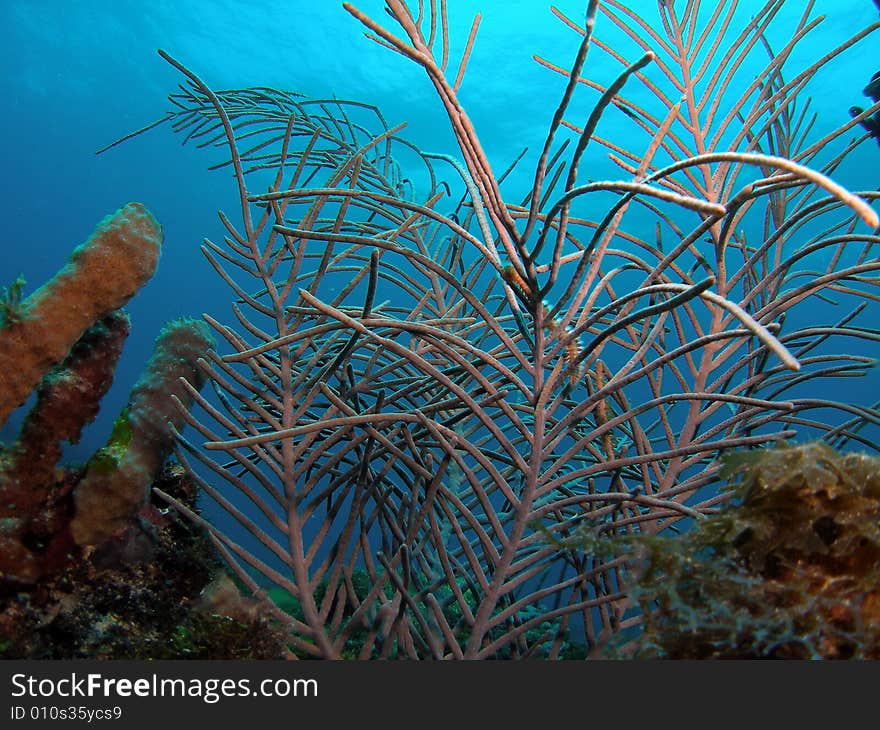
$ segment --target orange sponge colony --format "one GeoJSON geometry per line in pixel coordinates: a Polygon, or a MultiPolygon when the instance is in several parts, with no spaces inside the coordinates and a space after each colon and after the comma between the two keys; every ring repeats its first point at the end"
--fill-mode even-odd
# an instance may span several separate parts
{"type": "Polygon", "coordinates": [[[0,327],[0,426],[4,423],[13,410],[26,400],[46,373],[66,357],[74,344],[92,324],[110,312],[122,306],[150,279],[158,263],[163,236],[161,226],[151,213],[140,203],[129,203],[100,223],[91,237],[74,251],[66,265],[46,284],[21,303],[20,316],[0,327]]]}
{"type": "Polygon", "coordinates": [[[192,390],[199,390],[206,379],[198,363],[215,344],[204,321],[180,318],[166,325],[156,341],[152,355],[142,375],[133,388],[127,408],[117,421],[108,444],[89,461],[86,474],[74,491],[75,515],[71,523],[71,534],[78,545],[98,545],[125,529],[137,512],[148,501],[150,487],[159,474],[174,445],[175,431],[182,429],[185,419],[177,401],[188,410],[192,402],[192,390]]]}

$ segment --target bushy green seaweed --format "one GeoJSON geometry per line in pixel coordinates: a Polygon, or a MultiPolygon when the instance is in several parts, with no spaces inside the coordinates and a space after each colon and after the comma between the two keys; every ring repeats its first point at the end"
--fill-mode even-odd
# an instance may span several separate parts
{"type": "Polygon", "coordinates": [[[634,535],[601,538],[595,534],[581,533],[563,546],[606,557],[625,557],[628,569],[627,587],[633,604],[641,609],[644,624],[640,635],[627,643],[619,639],[605,649],[611,657],[681,658],[880,658],[880,458],[860,454],[838,453],[824,443],[782,444],[772,448],[724,455],[721,472],[730,501],[719,513],[696,522],[691,530],[680,536],[634,535]]]}
{"type": "Polygon", "coordinates": [[[108,474],[117,470],[120,461],[127,451],[133,432],[129,417],[129,408],[126,406],[115,421],[106,445],[97,450],[87,462],[87,470],[103,474],[108,474]]]}
{"type": "Polygon", "coordinates": [[[22,319],[24,311],[23,304],[23,292],[26,282],[23,276],[19,275],[9,287],[3,287],[0,293],[0,326],[12,325],[18,322],[22,319]]]}

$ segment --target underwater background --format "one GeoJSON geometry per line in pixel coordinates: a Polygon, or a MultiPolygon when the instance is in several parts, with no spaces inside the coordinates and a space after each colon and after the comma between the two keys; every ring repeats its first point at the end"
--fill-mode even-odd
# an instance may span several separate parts
{"type": "MultiPolygon", "coordinates": [[[[165,321],[208,313],[225,320],[229,312],[230,291],[198,252],[203,238],[222,239],[217,210],[236,210],[236,189],[228,172],[207,170],[220,156],[181,143],[165,126],[96,156],[98,149],[162,116],[169,107],[166,96],[177,88],[181,75],[155,53],[160,47],[198,74],[214,89],[266,86],[296,91],[312,97],[349,99],[378,105],[389,124],[408,123],[402,135],[426,151],[458,154],[443,110],[421,68],[363,38],[363,28],[334,0],[76,0],[0,0],[0,83],[3,174],[2,216],[4,233],[0,286],[24,275],[27,295],[51,278],[102,218],[129,201],[142,201],[163,225],[165,241],[157,274],[127,305],[133,326],[99,416],[67,454],[67,461],[83,461],[104,443],[165,321]]],[[[502,170],[527,146],[530,151],[504,185],[513,200],[529,187],[535,159],[565,81],[532,60],[534,53],[568,67],[580,39],[553,16],[544,0],[449,0],[452,58],[462,47],[474,13],[484,14],[460,95],[497,173],[502,170]]],[[[876,70],[880,38],[868,37],[820,72],[812,107],[819,117],[811,135],[815,138],[847,121],[851,104],[867,105],[861,91],[876,70]]],[[[815,37],[828,49],[877,19],[877,9],[870,0],[818,0],[813,13],[827,15],[815,37]]],[[[834,177],[852,191],[880,187],[880,147],[863,143],[834,177]]],[[[607,83],[618,72],[615,64],[595,48],[587,59],[585,75],[607,83]]],[[[581,166],[584,178],[619,177],[597,145],[581,166]]],[[[786,2],[774,27],[790,27],[803,10],[803,2],[786,2]]],[[[852,400],[852,380],[841,379],[822,397],[852,400]]],[[[2,428],[0,440],[13,440],[26,409],[22,407],[2,428]]],[[[380,20],[383,16],[381,0],[361,0],[354,5],[380,20]]],[[[577,0],[554,4],[572,18],[582,18],[584,3],[577,0]]],[[[656,0],[637,0],[627,6],[656,18],[656,0]]],[[[622,116],[617,141],[628,147],[626,118],[622,116]]],[[[599,20],[596,33],[608,37],[615,30],[599,20]]],[[[878,394],[876,377],[857,385],[878,394]]],[[[745,0],[737,11],[747,16],[753,3],[745,0]]]]}
{"type": "MultiPolygon", "coordinates": [[[[235,216],[239,206],[235,179],[227,168],[208,170],[229,155],[222,145],[206,150],[182,142],[167,123],[96,155],[115,140],[165,116],[182,75],[155,53],[160,47],[216,90],[268,87],[295,91],[309,98],[352,100],[377,106],[389,127],[407,123],[400,135],[425,152],[460,156],[445,111],[422,69],[363,37],[363,27],[335,0],[304,2],[65,2],[58,0],[0,3],[4,155],[4,241],[0,289],[23,276],[25,297],[53,276],[102,219],[131,200],[144,204],[164,227],[163,252],[157,273],[126,306],[133,326],[99,414],[78,443],[67,447],[63,463],[80,464],[105,443],[164,324],[175,318],[208,315],[228,323],[234,294],[205,260],[198,248],[205,239],[221,244],[225,233],[217,211],[235,216]]],[[[557,19],[544,1],[448,0],[451,60],[461,57],[473,14],[483,15],[460,95],[496,176],[528,148],[501,188],[505,201],[518,203],[530,190],[537,158],[567,79],[536,64],[533,54],[569,69],[581,38],[557,19]]],[[[815,116],[806,144],[819,139],[849,121],[851,106],[869,106],[863,90],[877,69],[879,39],[872,34],[822,68],[804,93],[815,116]]],[[[879,6],[871,0],[799,2],[778,0],[782,8],[766,36],[770,48],[782,48],[807,5],[825,19],[795,51],[783,70],[787,79],[876,20],[879,6]]],[[[878,403],[880,372],[874,367],[863,377],[804,380],[799,395],[866,406],[878,403]]],[[[833,179],[852,191],[874,191],[880,187],[880,147],[867,138],[833,172],[833,179]]],[[[619,108],[608,108],[600,132],[625,149],[644,149],[644,132],[619,108]]],[[[578,181],[621,178],[601,144],[591,144],[580,165],[578,181]]],[[[620,65],[594,45],[582,75],[606,86],[619,74],[620,65]]],[[[583,123],[598,95],[580,87],[566,116],[583,123]]],[[[826,314],[806,306],[785,322],[788,331],[823,321],[826,314]]],[[[229,515],[209,509],[204,516],[232,537],[253,542],[255,535],[223,522],[229,515]]],[[[613,48],[625,36],[600,14],[595,35],[613,48]]],[[[29,402],[0,429],[0,442],[14,440],[29,402]]],[[[744,84],[761,75],[764,55],[757,53],[735,83],[744,84]]],[[[626,3],[626,8],[646,18],[657,19],[657,0],[626,3]]],[[[558,12],[580,21],[585,1],[557,2],[558,12]]],[[[862,325],[876,328],[877,299],[866,295],[862,325]]],[[[367,15],[385,22],[382,1],[354,2],[367,15]]],[[[740,21],[747,20],[763,3],[733,0],[740,21]]],[[[623,92],[638,104],[651,94],[632,79],[623,92]]],[[[860,355],[876,357],[876,342],[868,338],[854,345],[860,355]]],[[[841,145],[866,136],[857,125],[842,136],[841,145]]],[[[876,446],[877,422],[859,435],[876,446]]],[[[395,297],[385,281],[378,286],[377,300],[395,297]]],[[[701,13],[711,14],[719,5],[703,2],[701,13]]],[[[759,230],[744,233],[752,243],[762,235],[759,230]]],[[[644,73],[650,78],[662,73],[650,65],[644,73]]],[[[650,241],[654,226],[637,234],[650,241]]]]}

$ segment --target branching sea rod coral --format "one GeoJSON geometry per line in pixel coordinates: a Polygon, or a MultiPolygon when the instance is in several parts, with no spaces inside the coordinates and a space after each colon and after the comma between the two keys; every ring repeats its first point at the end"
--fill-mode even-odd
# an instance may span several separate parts
{"type": "Polygon", "coordinates": [[[880,418],[874,406],[818,398],[816,388],[830,379],[863,375],[873,363],[866,351],[880,334],[859,322],[878,295],[874,193],[853,195],[827,177],[858,145],[843,139],[857,121],[809,143],[805,95],[816,72],[877,25],[790,75],[792,51],[816,28],[807,8],[782,49],[772,49],[768,34],[783,3],[773,0],[743,20],[733,0],[704,15],[698,3],[657,2],[656,15],[641,15],[615,0],[588,3],[584,25],[559,15],[582,38],[571,67],[540,62],[567,77],[526,198],[518,205],[507,200],[459,97],[480,19],[475,20],[454,76],[449,75],[449,29],[443,4],[387,1],[395,32],[346,3],[371,38],[423,67],[448,113],[462,159],[417,150],[370,105],[260,88],[213,92],[197,75],[163,52],[188,81],[163,122],[205,147],[225,142],[240,196],[240,224],[223,214],[225,244],[205,243],[204,255],[235,292],[237,329],[207,318],[227,347],[227,355],[210,352],[201,364],[215,395],[190,394],[196,406],[185,417],[202,444],[181,435],[179,455],[203,490],[234,524],[207,520],[167,497],[206,528],[241,580],[258,593],[271,586],[296,600],[291,645],[302,656],[338,657],[356,652],[360,657],[561,657],[591,650],[600,636],[639,621],[625,614],[624,562],[560,546],[584,523],[603,534],[660,532],[685,517],[699,520],[725,497],[717,491],[718,454],[809,434],[836,446],[854,441],[872,448],[880,418]],[[584,183],[580,173],[589,145],[605,145],[627,179],[584,183]],[[643,146],[627,150],[604,135],[603,116],[617,109],[646,135],[643,146]],[[594,45],[622,63],[621,74],[606,85],[585,79],[587,50],[594,45]],[[585,85],[598,92],[598,101],[583,127],[565,120],[585,85]],[[648,88],[652,106],[640,107],[622,94],[636,83],[648,88]],[[602,26],[621,29],[631,48],[601,40],[602,26]],[[460,181],[461,198],[452,194],[445,173],[460,181]]]}

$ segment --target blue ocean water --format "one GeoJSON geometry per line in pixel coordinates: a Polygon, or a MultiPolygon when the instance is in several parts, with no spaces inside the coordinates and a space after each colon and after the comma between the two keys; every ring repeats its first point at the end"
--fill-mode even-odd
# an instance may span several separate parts
{"type": "MultiPolygon", "coordinates": [[[[235,188],[227,174],[206,169],[218,156],[181,144],[168,128],[160,128],[96,157],[95,151],[113,140],[163,115],[181,76],[155,53],[160,47],[197,73],[215,90],[261,85],[295,90],[311,96],[364,100],[380,107],[391,125],[406,121],[406,136],[425,150],[456,153],[445,114],[421,68],[363,38],[363,28],[334,0],[149,0],[0,0],[0,80],[3,187],[2,205],[4,232],[0,285],[22,273],[31,292],[52,276],[103,217],[129,201],[142,201],[162,223],[166,241],[157,275],[128,305],[133,325],[112,388],[97,419],[67,457],[81,462],[103,443],[166,320],[208,313],[228,321],[230,292],[199,254],[201,239],[223,240],[217,210],[235,210],[235,188]]],[[[565,80],[532,61],[535,53],[567,67],[580,39],[564,27],[540,0],[448,0],[454,59],[459,56],[474,12],[482,12],[483,20],[461,95],[495,170],[503,170],[525,145],[530,150],[509,188],[524,191],[565,80]]],[[[815,136],[846,122],[848,106],[865,103],[860,91],[876,69],[880,38],[871,36],[820,75],[812,107],[818,114],[815,136]]],[[[877,11],[871,0],[819,0],[814,10],[827,16],[808,51],[832,47],[876,19],[877,11]]],[[[880,148],[864,144],[835,177],[852,189],[873,189],[880,185],[880,148]]],[[[591,53],[585,74],[607,83],[619,68],[601,53],[591,53]]],[[[599,178],[608,167],[598,147],[584,163],[584,177],[599,178]]],[[[571,18],[582,18],[585,2],[565,0],[556,5],[571,18]]],[[[377,19],[386,20],[380,0],[361,0],[355,4],[377,19]]],[[[656,0],[637,0],[628,6],[656,14],[656,0]]],[[[0,439],[13,438],[21,414],[0,431],[0,439]]],[[[803,2],[787,2],[782,14],[800,15],[803,2]]],[[[760,3],[746,0],[739,11],[746,14],[760,3]]],[[[851,396],[851,386],[843,382],[840,397],[851,396]]],[[[623,123],[620,135],[632,133],[623,123]]]]}

